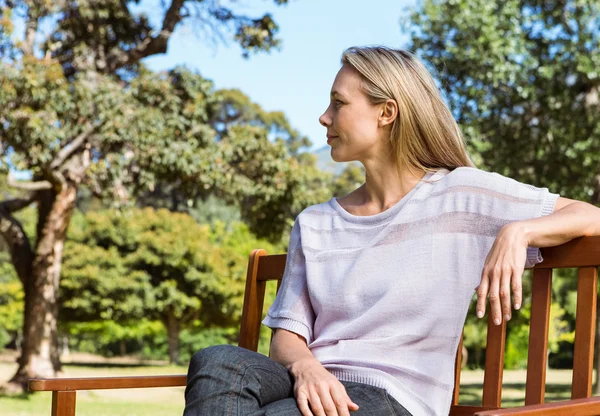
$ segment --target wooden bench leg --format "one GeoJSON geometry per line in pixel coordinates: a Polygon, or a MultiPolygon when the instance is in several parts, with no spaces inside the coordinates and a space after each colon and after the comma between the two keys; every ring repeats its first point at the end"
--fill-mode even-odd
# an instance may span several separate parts
{"type": "Polygon", "coordinates": [[[76,391],[53,391],[52,396],[52,416],[75,416],[76,402],[76,391]]]}

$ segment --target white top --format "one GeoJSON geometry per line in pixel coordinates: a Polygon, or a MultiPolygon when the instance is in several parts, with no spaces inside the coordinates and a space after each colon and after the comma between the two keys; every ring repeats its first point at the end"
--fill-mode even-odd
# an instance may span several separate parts
{"type": "MultiPolygon", "coordinates": [[[[551,214],[559,195],[492,173],[473,168],[462,167],[451,171],[444,168],[428,174],[402,199],[384,212],[369,216],[358,216],[348,213],[335,199],[306,208],[297,218],[292,230],[281,288],[263,323],[270,328],[282,328],[303,336],[314,356],[340,380],[360,382],[384,388],[413,415],[448,415],[453,389],[455,356],[470,302],[479,283],[485,260],[499,230],[506,224],[551,214]]],[[[539,249],[530,247],[527,251],[527,268],[542,261],[539,249]]]]}

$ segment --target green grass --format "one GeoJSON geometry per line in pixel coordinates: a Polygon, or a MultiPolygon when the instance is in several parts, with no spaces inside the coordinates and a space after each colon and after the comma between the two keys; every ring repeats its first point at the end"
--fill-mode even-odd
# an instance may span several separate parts
{"type": "MultiPolygon", "coordinates": [[[[143,416],[152,416],[181,415],[184,407],[183,387],[176,388],[110,390],[81,391],[77,393],[77,416],[83,416],[143,416]]],[[[185,374],[188,368],[172,366],[151,366],[109,365],[104,364],[96,365],[64,365],[64,377],[77,377],[126,376],[180,374],[185,374]]],[[[0,397],[0,416],[38,416],[51,415],[51,393],[42,392],[18,397],[0,397]]],[[[16,369],[15,364],[0,361],[0,383],[4,382],[9,379],[16,369]]]]}
{"type": "MultiPolygon", "coordinates": [[[[512,407],[524,405],[526,372],[525,370],[505,370],[503,378],[502,407],[512,407]]],[[[552,370],[547,370],[545,402],[552,402],[570,399],[572,370],[552,370]]],[[[459,399],[459,404],[470,405],[481,405],[481,398],[483,387],[483,370],[465,371],[461,372],[461,383],[459,399]]]]}
{"type": "MultiPolygon", "coordinates": [[[[181,415],[184,407],[183,388],[175,388],[114,390],[82,391],[77,393],[77,416],[137,416],[156,416],[181,415]]],[[[129,364],[82,363],[64,365],[65,377],[144,375],[171,374],[185,374],[187,369],[183,367],[171,366],[141,366],[129,364]]],[[[0,416],[39,416],[50,415],[51,393],[37,393],[20,397],[0,397],[0,416]]],[[[526,374],[524,370],[505,370],[502,407],[512,407],[524,404],[525,384],[526,374]]],[[[570,399],[571,370],[549,370],[547,374],[546,402],[570,399]]],[[[483,381],[483,370],[463,371],[461,377],[460,404],[471,405],[481,404],[481,397],[483,381]]],[[[0,384],[9,379],[16,369],[14,362],[0,361],[0,384]]]]}

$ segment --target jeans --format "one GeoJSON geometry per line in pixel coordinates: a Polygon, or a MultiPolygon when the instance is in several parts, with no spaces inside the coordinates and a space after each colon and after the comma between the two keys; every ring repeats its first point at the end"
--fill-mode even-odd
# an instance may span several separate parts
{"type": "MultiPolygon", "coordinates": [[[[187,376],[184,416],[213,416],[230,415],[242,416],[301,415],[293,393],[293,379],[285,367],[261,354],[238,347],[227,345],[221,345],[204,349],[192,355],[187,376]]],[[[409,412],[403,407],[383,389],[365,384],[343,381],[347,394],[359,406],[359,410],[351,414],[380,416],[391,415],[410,416],[409,412]]]]}

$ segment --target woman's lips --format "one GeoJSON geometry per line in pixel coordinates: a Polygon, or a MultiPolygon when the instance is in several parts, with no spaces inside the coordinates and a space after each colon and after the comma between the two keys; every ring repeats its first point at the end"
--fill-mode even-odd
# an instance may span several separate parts
{"type": "Polygon", "coordinates": [[[327,136],[327,143],[330,143],[332,140],[337,138],[339,136],[327,136]]]}

